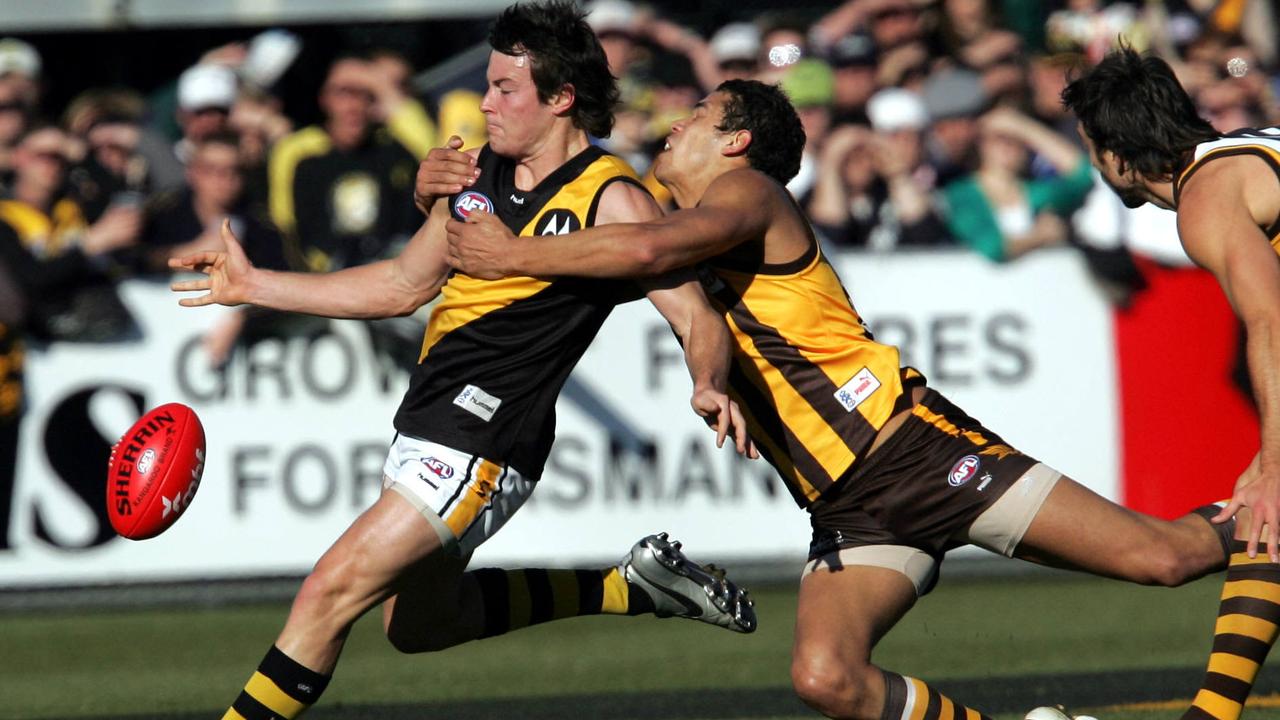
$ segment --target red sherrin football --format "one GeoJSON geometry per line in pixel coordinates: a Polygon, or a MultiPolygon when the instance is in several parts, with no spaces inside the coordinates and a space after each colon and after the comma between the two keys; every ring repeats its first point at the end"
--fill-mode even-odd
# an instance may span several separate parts
{"type": "Polygon", "coordinates": [[[108,468],[107,489],[107,510],[112,526],[120,536],[136,540],[154,537],[169,528],[189,506],[198,488],[205,460],[205,440],[203,428],[195,412],[188,406],[178,403],[169,403],[155,408],[145,414],[120,439],[113,448],[108,468]]]}

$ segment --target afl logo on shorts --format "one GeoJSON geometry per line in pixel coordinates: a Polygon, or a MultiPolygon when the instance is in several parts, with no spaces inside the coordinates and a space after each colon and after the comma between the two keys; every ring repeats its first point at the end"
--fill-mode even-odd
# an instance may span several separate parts
{"type": "Polygon", "coordinates": [[[959,460],[952,468],[948,476],[948,481],[951,486],[958,487],[963,485],[975,476],[980,465],[980,459],[975,455],[967,455],[959,460]]]}
{"type": "Polygon", "coordinates": [[[422,460],[425,466],[433,473],[442,479],[450,479],[454,474],[454,469],[446,463],[434,457],[427,457],[422,460]]]}
{"type": "Polygon", "coordinates": [[[488,213],[493,213],[494,205],[488,197],[476,191],[467,191],[460,194],[454,202],[453,209],[455,214],[464,220],[477,210],[481,210],[488,213]]]}

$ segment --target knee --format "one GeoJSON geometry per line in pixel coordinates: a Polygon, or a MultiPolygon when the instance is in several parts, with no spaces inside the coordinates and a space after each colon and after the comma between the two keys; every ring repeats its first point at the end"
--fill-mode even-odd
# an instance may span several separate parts
{"type": "Polygon", "coordinates": [[[883,700],[877,701],[873,683],[881,674],[877,668],[865,663],[854,665],[844,662],[831,655],[817,653],[797,654],[792,664],[791,671],[793,687],[798,696],[809,706],[830,718],[847,718],[853,720],[878,720],[881,714],[883,700]]]}
{"type": "Polygon", "coordinates": [[[359,600],[368,594],[361,584],[360,562],[348,554],[330,550],[316,565],[304,581],[294,601],[294,609],[315,617],[357,617],[363,610],[359,600]]]}
{"type": "Polygon", "coordinates": [[[1191,556],[1166,545],[1157,545],[1141,551],[1136,563],[1137,568],[1130,579],[1140,584],[1153,586],[1176,587],[1204,574],[1209,569],[1202,566],[1191,556]]]}
{"type": "Polygon", "coordinates": [[[440,651],[455,645],[456,641],[437,632],[420,618],[409,618],[406,613],[397,613],[394,604],[389,604],[384,610],[383,623],[384,633],[391,646],[397,651],[404,654],[416,654],[440,651]]]}

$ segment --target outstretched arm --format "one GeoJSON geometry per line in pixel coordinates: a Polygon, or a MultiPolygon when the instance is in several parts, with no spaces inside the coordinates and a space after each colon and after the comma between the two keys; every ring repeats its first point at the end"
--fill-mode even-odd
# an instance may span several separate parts
{"type": "MultiPolygon", "coordinates": [[[[1180,203],[1178,221],[1180,236],[1190,258],[1214,274],[1246,329],[1248,363],[1261,422],[1260,451],[1237,482],[1231,502],[1218,517],[1224,521],[1244,506],[1253,510],[1247,532],[1249,556],[1254,556],[1266,525],[1267,551],[1273,562],[1280,562],[1280,367],[1280,263],[1266,236],[1261,232],[1247,201],[1245,175],[1223,164],[1218,167],[1206,166],[1184,190],[1180,203]]],[[[1235,162],[1237,168],[1250,159],[1235,162]]]]}
{"type": "Polygon", "coordinates": [[[207,291],[202,295],[180,299],[180,304],[189,307],[218,304],[231,306],[249,304],[272,309],[338,318],[375,318],[407,315],[435,297],[447,279],[449,268],[444,259],[445,248],[444,225],[447,209],[442,200],[398,257],[328,273],[277,272],[253,267],[225,220],[222,229],[226,250],[203,252],[169,260],[171,269],[205,273],[205,278],[173,282],[171,288],[177,292],[207,291]]]}
{"type": "Polygon", "coordinates": [[[713,257],[745,241],[762,238],[768,228],[776,191],[762,175],[750,170],[734,170],[714,180],[704,194],[704,200],[698,206],[644,222],[623,222],[604,224],[562,236],[514,237],[494,218],[475,213],[464,223],[450,220],[446,227],[449,238],[448,262],[455,268],[475,277],[494,278],[516,275],[547,276],[632,277],[654,276],[713,257]]]}

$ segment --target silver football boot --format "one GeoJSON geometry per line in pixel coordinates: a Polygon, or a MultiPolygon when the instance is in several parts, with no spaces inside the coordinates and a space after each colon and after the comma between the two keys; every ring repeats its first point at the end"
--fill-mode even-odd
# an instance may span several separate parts
{"type": "Polygon", "coordinates": [[[637,542],[619,566],[626,580],[643,590],[651,598],[657,617],[675,616],[695,619],[743,633],[751,633],[757,628],[757,617],[747,591],[725,578],[724,571],[712,566],[704,567],[688,559],[681,551],[681,543],[670,541],[666,532],[648,536],[637,542]]]}

